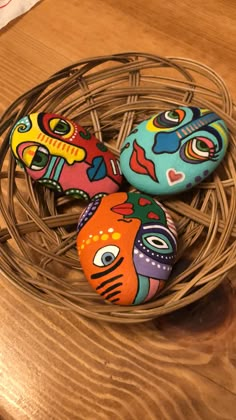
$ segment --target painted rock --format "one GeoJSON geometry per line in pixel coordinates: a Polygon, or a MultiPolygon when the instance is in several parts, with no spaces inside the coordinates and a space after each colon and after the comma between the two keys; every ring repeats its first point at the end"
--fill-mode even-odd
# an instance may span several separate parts
{"type": "Polygon", "coordinates": [[[85,129],[72,121],[56,114],[46,113],[35,113],[24,117],[17,122],[12,130],[10,137],[10,145],[17,162],[23,166],[30,177],[44,185],[63,193],[81,198],[87,199],[108,194],[117,191],[122,181],[122,177],[118,160],[106,147],[103,143],[85,129]]]}
{"type": "Polygon", "coordinates": [[[210,110],[193,107],[183,107],[163,112],[139,124],[124,141],[121,152],[120,161],[122,171],[128,182],[138,189],[147,193],[162,195],[180,193],[193,187],[199,183],[215,170],[225,155],[228,143],[228,130],[223,120],[216,114],[210,110]]]}
{"type": "Polygon", "coordinates": [[[164,286],[170,275],[172,267],[175,261],[177,246],[177,237],[175,225],[166,210],[154,198],[144,194],[132,192],[118,192],[91,202],[81,216],[78,226],[77,247],[80,260],[85,276],[93,288],[105,299],[113,303],[121,305],[135,305],[143,303],[155,298],[164,286]]]}

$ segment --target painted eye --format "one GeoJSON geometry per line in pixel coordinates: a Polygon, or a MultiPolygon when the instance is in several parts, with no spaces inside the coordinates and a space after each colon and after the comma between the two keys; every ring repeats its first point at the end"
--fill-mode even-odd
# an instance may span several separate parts
{"type": "Polygon", "coordinates": [[[48,152],[45,148],[41,147],[39,147],[36,152],[32,161],[31,165],[31,169],[38,170],[42,169],[43,168],[47,165],[49,156],[48,153],[48,152]]]}
{"type": "Polygon", "coordinates": [[[168,249],[168,246],[165,240],[161,238],[154,235],[145,238],[148,243],[149,244],[153,247],[159,249],[168,249]]]}
{"type": "Polygon", "coordinates": [[[179,122],[179,114],[174,110],[170,110],[172,111],[168,111],[164,113],[164,116],[166,120],[171,122],[175,123],[179,122]]]}
{"type": "Polygon", "coordinates": [[[49,121],[50,128],[54,134],[63,135],[65,135],[69,133],[71,129],[71,128],[68,122],[62,119],[56,118],[54,118],[49,121]]]}
{"type": "Polygon", "coordinates": [[[185,116],[185,114],[184,110],[180,109],[175,109],[177,110],[172,110],[163,112],[159,114],[155,117],[152,124],[158,128],[170,128],[178,126],[183,120],[185,116]]]}
{"type": "Polygon", "coordinates": [[[158,233],[153,232],[147,233],[142,235],[142,242],[145,247],[150,250],[156,253],[161,254],[171,254],[174,250],[175,246],[173,242],[165,233],[161,233],[162,229],[160,227],[158,233]]]}
{"type": "Polygon", "coordinates": [[[47,165],[49,157],[48,151],[46,147],[33,145],[28,147],[24,150],[22,157],[24,162],[26,166],[34,171],[39,171],[44,168],[47,165]]]}
{"type": "Polygon", "coordinates": [[[210,152],[211,146],[203,139],[197,139],[197,138],[193,140],[192,148],[194,153],[201,155],[199,156],[208,157],[210,152]]]}
{"type": "Polygon", "coordinates": [[[93,262],[96,266],[102,267],[110,265],[115,260],[118,255],[120,250],[119,247],[118,247],[114,245],[109,245],[99,249],[96,253],[94,257],[93,262]]]}
{"type": "Polygon", "coordinates": [[[212,140],[204,137],[196,137],[192,139],[191,139],[185,143],[182,147],[180,151],[180,155],[182,159],[186,162],[193,163],[199,163],[203,161],[209,160],[213,160],[215,156],[215,146],[212,140]]]}

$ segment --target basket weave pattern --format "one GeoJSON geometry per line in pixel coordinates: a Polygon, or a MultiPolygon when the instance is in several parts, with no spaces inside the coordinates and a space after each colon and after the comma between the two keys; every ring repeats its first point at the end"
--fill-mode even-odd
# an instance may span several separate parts
{"type": "MultiPolygon", "coordinates": [[[[60,71],[16,100],[6,111],[0,121],[1,148],[0,193],[1,226],[0,233],[0,267],[4,276],[22,290],[49,305],[76,311],[82,315],[101,320],[126,323],[143,322],[173,311],[199,299],[219,285],[236,263],[236,174],[235,170],[236,152],[234,106],[224,82],[215,72],[203,65],[187,59],[160,57],[142,53],[125,53],[83,60],[60,71]],[[75,246],[77,221],[86,203],[72,198],[60,196],[50,190],[32,182],[22,169],[17,166],[9,150],[9,133],[15,122],[24,115],[34,112],[54,112],[75,120],[92,132],[118,156],[124,139],[138,123],[160,111],[184,105],[211,109],[224,119],[230,131],[230,145],[224,161],[211,177],[187,193],[173,197],[160,199],[176,221],[179,237],[179,249],[177,262],[170,281],[157,300],[143,305],[123,307],[106,303],[90,287],[83,275],[75,246]]],[[[134,189],[127,184],[123,187],[126,191],[134,189]]]]}

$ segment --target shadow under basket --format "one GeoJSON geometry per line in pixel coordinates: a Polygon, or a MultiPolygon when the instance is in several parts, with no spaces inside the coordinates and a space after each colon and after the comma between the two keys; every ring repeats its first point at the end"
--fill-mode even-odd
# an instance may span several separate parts
{"type": "MultiPolygon", "coordinates": [[[[123,323],[136,323],[150,320],[184,307],[206,295],[219,285],[236,263],[236,175],[235,168],[236,154],[234,106],[224,82],[214,71],[199,63],[183,58],[166,58],[144,53],[125,53],[86,59],[61,70],[17,99],[6,111],[0,121],[1,148],[0,193],[1,226],[0,233],[0,266],[2,274],[11,282],[29,295],[48,305],[73,311],[93,319],[123,323]],[[88,203],[78,199],[63,196],[32,181],[16,163],[9,149],[9,134],[12,127],[19,118],[34,112],[54,112],[74,120],[92,132],[118,156],[124,139],[139,122],[163,110],[180,106],[194,106],[210,109],[218,114],[227,124],[230,133],[228,153],[213,175],[189,192],[170,197],[158,198],[170,212],[176,224],[179,236],[179,249],[176,263],[169,282],[155,301],[135,306],[121,306],[108,303],[93,291],[83,275],[76,249],[76,230],[79,216],[88,203]]],[[[126,183],[122,188],[126,191],[134,190],[126,183]]]]}

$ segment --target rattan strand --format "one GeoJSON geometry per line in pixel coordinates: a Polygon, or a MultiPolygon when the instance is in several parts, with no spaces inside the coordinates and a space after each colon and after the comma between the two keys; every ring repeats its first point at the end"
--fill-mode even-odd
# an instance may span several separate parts
{"type": "MultiPolygon", "coordinates": [[[[143,53],[125,53],[86,59],[61,70],[17,99],[5,112],[0,121],[0,134],[2,139],[0,157],[0,200],[1,218],[0,241],[0,265],[2,274],[15,285],[31,296],[48,305],[75,311],[81,315],[100,320],[127,323],[143,322],[179,309],[205,296],[221,283],[236,263],[236,174],[235,169],[236,153],[234,105],[224,81],[211,69],[202,64],[183,58],[165,58],[143,53]],[[230,146],[227,156],[214,175],[188,193],[161,200],[170,211],[177,225],[180,243],[177,261],[170,282],[157,300],[144,305],[123,307],[106,303],[92,291],[83,275],[75,247],[77,221],[85,205],[82,201],[58,196],[51,191],[33,183],[16,165],[9,151],[9,133],[15,121],[26,114],[39,111],[56,112],[76,120],[89,129],[118,156],[124,139],[136,124],[155,113],[179,105],[193,105],[212,109],[226,121],[230,131],[230,146]]],[[[134,190],[127,185],[126,190],[134,190]]]]}

